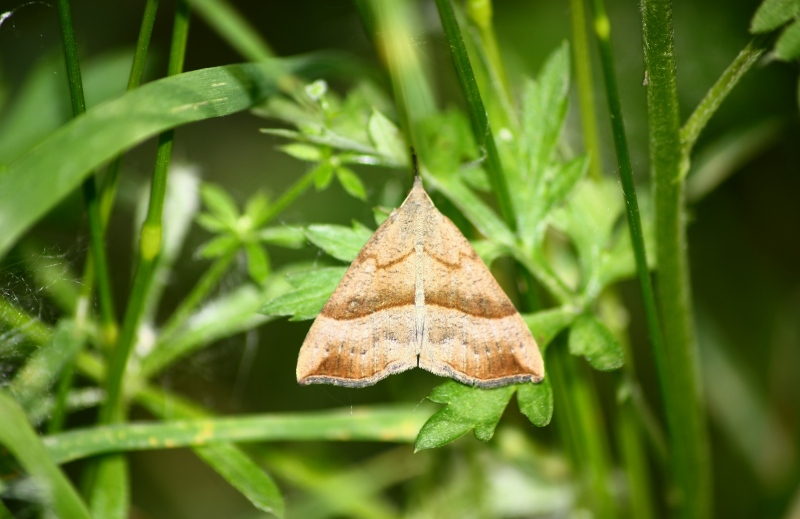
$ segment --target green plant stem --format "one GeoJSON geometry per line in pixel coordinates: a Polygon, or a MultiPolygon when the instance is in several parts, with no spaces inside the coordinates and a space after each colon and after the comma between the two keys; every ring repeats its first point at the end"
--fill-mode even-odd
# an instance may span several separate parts
{"type": "MultiPolygon", "coordinates": [[[[147,0],[138,37],[126,91],[130,91],[138,87],[142,80],[153,29],[160,0],[147,0]]],[[[111,211],[123,158],[122,153],[110,162],[102,188],[100,209],[104,224],[107,224],[111,211]]]]}
{"type": "Polygon", "coordinates": [[[628,491],[630,502],[630,516],[639,519],[655,519],[655,515],[647,456],[642,444],[637,410],[631,402],[626,402],[619,406],[616,429],[619,435],[618,443],[627,475],[628,491]]]}
{"type": "MultiPolygon", "coordinates": [[[[122,419],[123,413],[123,391],[126,367],[135,342],[148,291],[151,287],[152,277],[161,248],[162,224],[162,215],[167,183],[167,177],[171,156],[174,132],[170,130],[160,135],[147,215],[141,230],[139,248],[139,261],[134,278],[132,291],[128,304],[119,341],[112,355],[107,380],[107,396],[105,404],[101,410],[101,422],[106,423],[113,423],[122,419]]],[[[182,72],[188,36],[189,9],[185,1],[179,1],[176,10],[168,72],[169,76],[182,72]]]]}
{"type": "Polygon", "coordinates": [[[467,10],[469,17],[478,29],[482,40],[485,46],[485,51],[490,68],[494,71],[502,88],[502,93],[505,98],[510,98],[512,93],[510,84],[500,52],[492,22],[493,14],[492,0],[467,0],[467,10]]]}
{"type": "Polygon", "coordinates": [[[581,119],[581,125],[585,148],[589,156],[589,173],[592,179],[600,179],[602,172],[602,158],[594,98],[590,50],[587,36],[584,0],[570,0],[572,31],[572,48],[574,55],[574,61],[576,81],[581,119]]]}
{"type": "Polygon", "coordinates": [[[685,223],[684,184],[680,179],[681,147],[671,2],[667,0],[643,0],[641,5],[646,69],[649,79],[647,98],[651,165],[653,177],[658,277],[658,300],[664,329],[670,332],[664,339],[663,348],[654,350],[668,425],[673,476],[677,482],[680,514],[683,518],[704,519],[711,516],[711,484],[710,455],[705,418],[699,398],[699,385],[696,349],[692,317],[692,303],[689,279],[685,223]]]}
{"type": "MultiPolygon", "coordinates": [[[[92,262],[95,270],[102,332],[105,341],[112,342],[116,339],[117,329],[108,264],[104,244],[104,228],[101,217],[99,199],[97,192],[95,176],[91,175],[82,183],[82,187],[89,224],[92,262]]],[[[86,112],[85,99],[76,44],[69,0],[58,0],[58,10],[63,42],[72,109],[74,118],[86,112]]],[[[93,283],[87,283],[84,287],[84,299],[90,299],[93,283]]],[[[91,276],[89,281],[93,281],[95,276],[91,276]]]]}
{"type": "Polygon", "coordinates": [[[454,65],[459,82],[467,103],[474,136],[479,146],[485,151],[488,175],[498,201],[498,205],[504,220],[512,231],[516,231],[516,221],[506,178],[484,106],[455,14],[449,0],[435,0],[446,37],[449,44],[454,65]]]}
{"type": "MultiPolygon", "coordinates": [[[[142,79],[148,50],[156,15],[159,0],[148,0],[146,4],[126,91],[130,91],[140,85],[142,79]]],[[[70,363],[65,366],[58,384],[54,400],[54,406],[47,427],[48,433],[53,434],[61,430],[65,421],[68,394],[72,387],[74,372],[73,365],[70,363]]],[[[122,163],[123,155],[119,155],[109,163],[100,194],[99,211],[104,235],[115,197],[117,183],[122,163]]],[[[83,326],[87,317],[86,312],[90,301],[92,288],[94,284],[94,262],[91,256],[87,259],[84,269],[82,288],[76,308],[76,322],[83,326]]]]}
{"type": "Polygon", "coordinates": [[[489,119],[494,128],[511,127],[514,134],[519,132],[519,121],[517,112],[513,104],[513,93],[496,37],[492,21],[493,15],[492,0],[468,0],[466,6],[469,19],[476,30],[472,31],[466,31],[467,38],[468,50],[479,56],[489,82],[489,87],[495,96],[487,96],[489,119]]]}
{"type": "Polygon", "coordinates": [[[616,152],[621,183],[626,203],[627,219],[644,307],[647,326],[652,348],[657,351],[663,351],[663,337],[647,260],[638,201],[636,193],[622,110],[616,78],[613,56],[610,38],[611,28],[602,0],[593,0],[594,14],[594,26],[601,58],[605,88],[610,115],[610,121],[616,152]]]}
{"type": "Polygon", "coordinates": [[[553,387],[555,408],[559,411],[556,415],[556,422],[572,459],[572,463],[580,477],[582,489],[594,516],[603,519],[616,517],[616,513],[608,484],[610,480],[608,441],[605,434],[605,427],[599,412],[600,407],[586,371],[578,369],[578,359],[572,356],[563,342],[551,345],[547,350],[547,361],[548,373],[553,387]]]}
{"type": "Polygon", "coordinates": [[[699,104],[680,130],[680,136],[682,147],[682,158],[680,174],[681,180],[689,173],[691,153],[698,137],[710,119],[733,88],[748,70],[753,66],[769,47],[774,36],[770,33],[757,36],[753,38],[726,69],[699,104]]]}

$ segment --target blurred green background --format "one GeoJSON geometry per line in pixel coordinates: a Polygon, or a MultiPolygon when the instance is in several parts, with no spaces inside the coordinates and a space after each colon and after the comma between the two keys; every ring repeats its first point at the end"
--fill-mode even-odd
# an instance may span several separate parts
{"type": "MultiPolygon", "coordinates": [[[[762,59],[733,91],[700,139],[694,167],[718,167],[725,180],[715,189],[690,201],[689,248],[704,389],[709,411],[713,453],[716,517],[800,517],[798,442],[800,427],[800,132],[796,65],[762,59]]],[[[298,387],[294,373],[297,352],[310,323],[280,320],[196,354],[160,378],[164,386],[189,395],[221,413],[279,412],[393,401],[420,402],[441,379],[417,370],[394,376],[371,388],[298,387]]],[[[315,467],[317,474],[338,473],[369,462],[391,470],[404,485],[388,489],[386,501],[414,509],[406,500],[409,488],[435,485],[442,480],[442,517],[463,517],[460,506],[449,502],[457,478],[444,467],[467,470],[470,464],[486,462],[471,435],[450,448],[413,454],[410,446],[392,447],[353,443],[268,445],[262,455],[276,468],[291,509],[303,500],[293,501],[292,477],[302,480],[302,464],[315,467]]],[[[247,113],[181,127],[176,134],[175,159],[198,167],[202,179],[223,185],[240,203],[256,190],[279,194],[308,167],[274,149],[282,141],[258,132],[269,123],[247,113]]],[[[16,10],[0,27],[0,137],[0,150],[7,153],[14,137],[2,132],[19,100],[31,92],[34,74],[56,77],[41,107],[43,134],[68,119],[69,109],[55,5],[44,2],[3,2],[0,11],[16,10]]],[[[251,505],[190,453],[182,450],[132,454],[133,498],[138,517],[254,517],[251,505]]],[[[677,0],[674,6],[679,95],[684,119],[750,38],[747,28],[758,1],[677,0]]],[[[231,2],[281,56],[331,49],[344,50],[380,67],[353,2],[345,0],[231,2]]],[[[116,85],[104,80],[86,88],[90,101],[122,92],[141,15],[140,2],[74,1],[74,24],[85,70],[106,62],[117,63],[116,85]]],[[[496,32],[512,76],[533,75],[556,45],[571,37],[568,3],[499,0],[494,3],[496,32]]],[[[637,2],[609,0],[608,7],[634,170],[643,189],[648,183],[647,125],[639,8],[637,2]]],[[[358,170],[368,189],[368,204],[356,203],[337,185],[321,193],[309,192],[282,215],[282,223],[372,223],[372,206],[378,204],[388,178],[398,184],[397,202],[407,187],[404,174],[372,168],[358,170]]],[[[152,141],[127,154],[120,200],[107,234],[119,308],[125,301],[132,254],[132,215],[137,189],[149,175],[155,147],[152,141]]],[[[47,256],[65,258],[79,267],[88,246],[82,202],[77,193],[39,224],[34,233],[47,256]]],[[[421,25],[416,36],[423,63],[437,80],[440,107],[462,103],[432,1],[419,2],[421,25]]],[[[201,20],[193,17],[185,70],[243,61],[201,20]]],[[[659,402],[652,356],[648,349],[636,284],[623,284],[640,378],[650,402],[659,402]]],[[[554,453],[552,426],[537,431],[510,405],[491,450],[513,449],[520,429],[534,439],[544,458],[554,453]]],[[[0,287],[45,319],[54,317],[48,304],[13,262],[0,265],[0,287]]],[[[191,255],[207,234],[194,228],[162,309],[169,312],[204,269],[191,255]]],[[[152,79],[163,74],[171,26],[170,16],[159,16],[149,63],[152,79]]],[[[605,173],[615,174],[615,162],[605,112],[599,118],[603,141],[605,173]]],[[[565,138],[570,147],[582,149],[576,99],[572,102],[565,138]]],[[[311,249],[296,252],[277,249],[272,256],[275,265],[317,257],[311,249]]],[[[611,374],[594,373],[603,401],[612,406],[614,385],[611,374]]],[[[540,499],[547,501],[569,495],[563,488],[552,487],[540,499]]],[[[369,481],[369,466],[346,482],[355,485],[369,481]]],[[[349,85],[332,80],[333,88],[342,91],[349,85]]],[[[162,13],[171,10],[171,2],[163,2],[162,13]]]]}

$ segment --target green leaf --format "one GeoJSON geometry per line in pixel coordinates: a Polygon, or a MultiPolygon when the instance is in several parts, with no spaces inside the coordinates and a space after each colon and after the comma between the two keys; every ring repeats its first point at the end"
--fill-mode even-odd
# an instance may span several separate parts
{"type": "MultiPolygon", "coordinates": [[[[379,155],[379,152],[370,146],[332,132],[326,129],[321,129],[322,134],[308,134],[286,129],[265,129],[259,130],[263,133],[291,139],[300,142],[304,142],[327,146],[340,150],[350,151],[373,156],[379,155]]],[[[386,157],[382,157],[381,164],[389,166],[399,166],[386,157]]]]}
{"type": "Polygon", "coordinates": [[[0,391],[0,444],[17,459],[19,463],[37,484],[37,488],[42,492],[40,496],[45,507],[51,510],[56,517],[75,519],[91,519],[87,507],[66,477],[53,462],[37,434],[29,425],[23,412],[12,398],[4,391],[0,391]]]}
{"type": "MultiPolygon", "coordinates": [[[[66,81],[63,54],[48,51],[46,56],[37,59],[32,70],[19,87],[13,103],[7,106],[0,121],[0,163],[7,164],[72,118],[66,81]]],[[[81,71],[87,107],[92,107],[124,92],[132,61],[132,51],[126,50],[108,52],[96,57],[81,61],[81,71]]]]}
{"type": "Polygon", "coordinates": [[[321,163],[313,170],[314,183],[317,190],[322,190],[328,187],[333,178],[334,170],[331,164],[328,161],[321,163]]]}
{"type": "Polygon", "coordinates": [[[212,445],[195,448],[194,452],[207,463],[235,488],[241,492],[257,509],[283,518],[285,510],[284,500],[277,486],[270,476],[246,455],[242,450],[230,443],[220,443],[212,445]]]}
{"type": "Polygon", "coordinates": [[[200,192],[201,197],[206,208],[223,223],[231,228],[235,228],[237,220],[239,219],[240,214],[238,206],[233,198],[221,187],[213,184],[205,183],[201,186],[200,192]]]}
{"type": "Polygon", "coordinates": [[[536,208],[546,203],[546,175],[554,158],[556,147],[566,115],[568,103],[570,59],[569,58],[569,46],[565,43],[550,55],[535,82],[528,81],[523,88],[522,132],[518,140],[521,161],[517,188],[511,190],[514,200],[519,223],[518,227],[522,236],[532,236],[528,240],[529,245],[537,227],[542,219],[536,208]]]}
{"type": "Polygon", "coordinates": [[[318,162],[322,160],[323,156],[320,149],[316,146],[300,143],[294,143],[282,146],[279,148],[289,155],[300,160],[311,162],[318,162]]]}
{"type": "Polygon", "coordinates": [[[292,249],[298,249],[303,247],[306,242],[305,228],[301,226],[282,225],[278,227],[270,227],[262,229],[258,231],[258,239],[266,243],[292,249]]]}
{"type": "Polygon", "coordinates": [[[603,288],[600,284],[600,269],[604,250],[610,246],[615,224],[622,215],[623,203],[622,193],[617,183],[609,179],[597,181],[587,179],[579,184],[565,206],[556,210],[551,213],[551,220],[554,226],[569,236],[577,249],[582,272],[581,287],[591,301],[603,288]]]}
{"type": "Polygon", "coordinates": [[[207,231],[213,233],[217,233],[228,230],[230,229],[225,223],[215,216],[209,213],[200,213],[195,220],[198,225],[207,231]]]}
{"type": "Polygon", "coordinates": [[[365,187],[358,176],[351,170],[345,167],[341,166],[336,168],[336,174],[342,186],[348,194],[360,200],[366,200],[367,195],[365,187]]]}
{"type": "Polygon", "coordinates": [[[261,61],[273,57],[273,52],[254,27],[237,11],[227,2],[223,0],[189,0],[192,10],[197,12],[215,32],[248,61],[261,61]]]}
{"type": "Polygon", "coordinates": [[[333,257],[342,261],[349,262],[353,261],[374,232],[355,221],[352,228],[338,225],[316,224],[309,225],[306,230],[306,236],[312,243],[333,257]]]}
{"type": "Polygon", "coordinates": [[[406,162],[407,150],[405,143],[397,127],[378,110],[374,109],[368,123],[368,130],[371,141],[379,153],[389,158],[397,164],[403,164],[406,162]]]}
{"type": "Polygon", "coordinates": [[[588,157],[584,155],[576,158],[566,163],[559,165],[549,172],[548,178],[546,178],[546,197],[544,203],[547,209],[543,214],[547,214],[551,208],[565,200],[585,174],[588,168],[588,157]]]}
{"type": "Polygon", "coordinates": [[[435,413],[425,424],[420,431],[415,444],[415,451],[432,448],[440,447],[462,436],[472,428],[477,439],[487,441],[493,436],[494,430],[506,406],[517,387],[513,385],[492,389],[482,389],[468,386],[452,381],[448,381],[433,390],[428,399],[436,403],[447,404],[444,408],[435,413]]]}
{"type": "Polygon", "coordinates": [[[252,280],[258,284],[262,284],[269,276],[271,271],[269,257],[260,244],[251,242],[245,243],[245,249],[247,257],[247,262],[248,272],[252,280]]]}
{"type": "MultiPolygon", "coordinates": [[[[460,111],[452,109],[441,113],[436,113],[421,121],[420,128],[423,138],[418,142],[420,156],[424,157],[427,168],[439,176],[458,172],[464,161],[472,161],[478,158],[476,151],[477,147],[472,132],[468,118],[460,111]]],[[[483,170],[474,167],[465,167],[461,172],[462,178],[470,184],[470,179],[477,179],[481,185],[489,185],[488,178],[483,170]]]]}
{"type": "Polygon", "coordinates": [[[229,234],[218,236],[201,245],[196,254],[197,257],[202,258],[213,258],[222,256],[234,250],[239,247],[240,243],[237,237],[229,234]]]}
{"type": "Polygon", "coordinates": [[[146,84],[118,98],[96,106],[63,126],[0,172],[0,247],[1,257],[20,235],[73,190],[97,167],[123,151],[165,130],[191,122],[230,114],[249,108],[276,92],[279,79],[309,64],[311,60],[274,60],[256,63],[209,68],[180,74],[146,84]]]}
{"type": "Polygon", "coordinates": [[[244,213],[246,215],[251,219],[253,229],[263,224],[265,220],[270,214],[270,208],[269,199],[263,192],[257,192],[246,201],[244,213]]]}
{"type": "Polygon", "coordinates": [[[575,319],[576,315],[575,311],[565,307],[545,310],[532,314],[523,314],[522,317],[534,337],[543,356],[548,345],[559,333],[570,325],[575,319]]]}
{"type": "Polygon", "coordinates": [[[84,342],[84,337],[78,336],[74,322],[68,319],[63,319],[58,323],[48,343],[36,351],[21,370],[17,374],[9,386],[10,390],[22,407],[29,411],[44,395],[58,376],[64,365],[70,363],[74,356],[81,348],[84,342]]]}
{"type": "Polygon", "coordinates": [[[767,32],[778,28],[800,14],[800,0],[764,0],[757,10],[751,21],[750,32],[755,33],[767,32]]]}
{"type": "Polygon", "coordinates": [[[620,344],[607,327],[591,314],[582,314],[575,319],[570,330],[569,339],[569,350],[571,354],[585,357],[591,366],[597,370],[608,371],[617,369],[623,365],[624,361],[623,351],[620,344]]]}
{"type": "Polygon", "coordinates": [[[322,411],[244,415],[217,417],[195,410],[191,413],[180,411],[187,411],[184,401],[178,400],[175,407],[169,409],[169,398],[174,395],[165,395],[165,399],[158,399],[152,394],[141,403],[163,421],[138,422],[74,429],[44,438],[44,444],[48,456],[54,463],[63,464],[97,455],[121,452],[168,449],[203,446],[216,442],[351,441],[374,441],[408,443],[413,441],[427,414],[427,406],[403,404],[354,408],[350,406],[322,411]]]}
{"type": "Polygon", "coordinates": [[[785,61],[790,61],[800,57],[800,18],[784,30],[775,45],[775,56],[785,61]]]}
{"type": "Polygon", "coordinates": [[[473,248],[486,266],[491,267],[492,263],[498,258],[508,254],[507,248],[502,245],[490,240],[478,240],[470,242],[473,248]]]}
{"type": "Polygon", "coordinates": [[[538,427],[543,427],[549,424],[551,420],[553,412],[553,394],[549,378],[545,377],[545,379],[539,384],[528,383],[519,385],[517,391],[517,398],[520,411],[528,417],[532,424],[538,427]]]}
{"type": "Polygon", "coordinates": [[[291,321],[297,321],[311,319],[317,316],[343,277],[347,269],[343,267],[329,267],[289,276],[289,281],[297,289],[270,300],[261,308],[261,313],[268,315],[291,316],[291,321]]]}

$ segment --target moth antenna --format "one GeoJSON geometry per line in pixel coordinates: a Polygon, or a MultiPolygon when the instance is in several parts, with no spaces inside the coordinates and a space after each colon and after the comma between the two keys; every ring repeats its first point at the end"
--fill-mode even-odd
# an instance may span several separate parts
{"type": "Polygon", "coordinates": [[[412,146],[409,147],[412,163],[413,171],[415,178],[420,176],[419,169],[418,157],[415,148],[412,146]]]}

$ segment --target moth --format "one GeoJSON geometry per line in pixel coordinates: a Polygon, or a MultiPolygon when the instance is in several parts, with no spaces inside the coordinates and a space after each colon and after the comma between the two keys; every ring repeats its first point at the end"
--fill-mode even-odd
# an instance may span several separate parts
{"type": "Polygon", "coordinates": [[[440,376],[450,377],[465,384],[487,388],[522,382],[540,382],[544,376],[543,360],[534,338],[519,313],[465,237],[452,222],[438,211],[423,187],[420,177],[416,176],[413,187],[404,202],[382,223],[357,256],[310,329],[298,354],[297,377],[299,384],[321,383],[352,387],[370,386],[390,375],[418,367],[440,376]]]}

